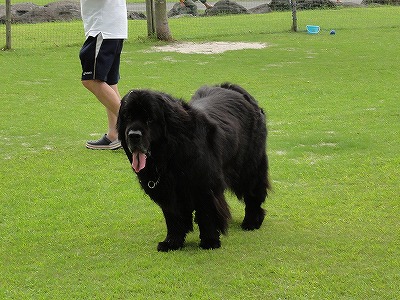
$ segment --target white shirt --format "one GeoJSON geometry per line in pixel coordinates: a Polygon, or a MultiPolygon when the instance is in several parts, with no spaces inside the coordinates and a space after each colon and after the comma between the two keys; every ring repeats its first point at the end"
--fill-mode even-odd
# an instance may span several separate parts
{"type": "Polygon", "coordinates": [[[128,33],[128,26],[127,15],[126,0],[80,0],[81,8],[81,12],[86,39],[90,36],[96,37],[100,32],[104,39],[127,39],[128,33]]]}

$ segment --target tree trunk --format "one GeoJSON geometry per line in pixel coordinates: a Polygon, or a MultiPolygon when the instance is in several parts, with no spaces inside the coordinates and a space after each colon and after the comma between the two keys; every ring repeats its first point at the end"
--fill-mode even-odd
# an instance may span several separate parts
{"type": "Polygon", "coordinates": [[[152,38],[155,34],[155,30],[154,9],[154,1],[152,0],[146,0],[146,6],[147,24],[148,36],[152,38]]]}
{"type": "Polygon", "coordinates": [[[292,30],[293,32],[297,32],[298,31],[297,24],[297,5],[296,0],[291,0],[292,14],[292,30]]]}
{"type": "Polygon", "coordinates": [[[169,28],[167,15],[166,0],[154,0],[155,20],[155,26],[157,38],[160,40],[167,41],[171,41],[173,40],[169,28]]]}

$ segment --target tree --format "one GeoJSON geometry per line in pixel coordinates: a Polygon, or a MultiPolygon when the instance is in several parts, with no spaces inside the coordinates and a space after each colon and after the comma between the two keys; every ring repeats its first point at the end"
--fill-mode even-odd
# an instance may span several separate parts
{"type": "Polygon", "coordinates": [[[148,36],[150,37],[154,36],[155,32],[155,27],[154,22],[155,24],[154,17],[154,5],[153,0],[146,0],[146,8],[147,22],[147,26],[148,36]]]}
{"type": "Polygon", "coordinates": [[[172,41],[173,39],[169,28],[167,14],[167,8],[165,0],[146,0],[147,23],[148,25],[148,35],[151,36],[156,34],[157,39],[165,41],[172,41]]]}

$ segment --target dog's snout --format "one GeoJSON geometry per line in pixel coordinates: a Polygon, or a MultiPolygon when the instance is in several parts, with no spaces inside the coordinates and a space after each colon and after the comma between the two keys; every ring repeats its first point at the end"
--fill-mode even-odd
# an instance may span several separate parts
{"type": "Polygon", "coordinates": [[[142,132],[139,130],[129,130],[128,135],[129,137],[136,138],[140,138],[142,136],[142,132]]]}
{"type": "Polygon", "coordinates": [[[127,130],[126,136],[128,143],[128,144],[130,147],[134,145],[136,145],[136,146],[141,143],[142,137],[143,135],[141,131],[139,130],[129,130],[128,132],[127,130]]]}

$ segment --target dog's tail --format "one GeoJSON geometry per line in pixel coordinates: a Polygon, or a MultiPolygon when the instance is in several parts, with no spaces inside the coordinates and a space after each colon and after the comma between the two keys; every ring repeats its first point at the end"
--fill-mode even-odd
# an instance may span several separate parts
{"type": "Polygon", "coordinates": [[[249,94],[245,89],[240,86],[236,84],[231,84],[233,83],[225,82],[227,83],[223,83],[219,86],[222,88],[234,91],[239,93],[243,95],[245,99],[255,107],[259,109],[260,110],[262,114],[264,114],[263,110],[260,108],[257,102],[254,98],[254,97],[249,94]]]}

